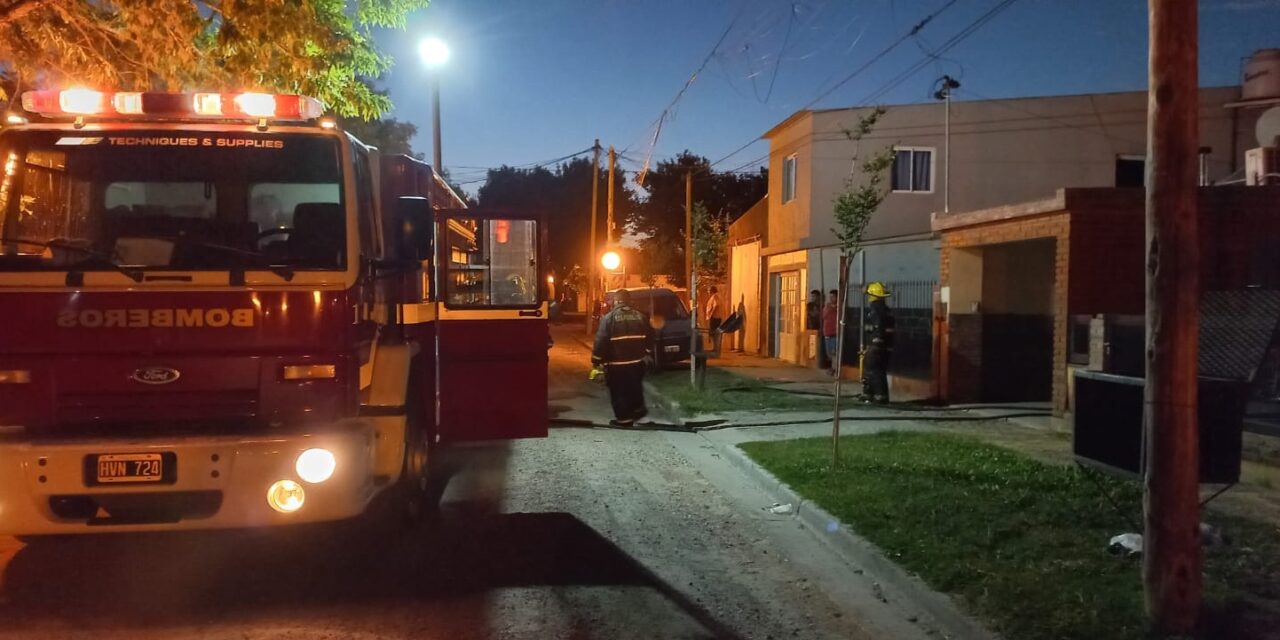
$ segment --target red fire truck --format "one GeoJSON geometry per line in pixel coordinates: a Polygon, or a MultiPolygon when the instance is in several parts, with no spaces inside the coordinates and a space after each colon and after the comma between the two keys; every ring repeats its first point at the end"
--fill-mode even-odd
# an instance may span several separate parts
{"type": "Polygon", "coordinates": [[[420,509],[432,450],[452,442],[545,436],[547,319],[542,282],[540,222],[533,216],[468,209],[429,166],[406,156],[382,157],[323,117],[321,104],[307,97],[253,93],[128,93],[70,89],[28,92],[0,129],[0,307],[8,314],[0,326],[0,534],[37,535],[93,532],[251,527],[344,519],[362,514],[375,500],[420,509]]]}

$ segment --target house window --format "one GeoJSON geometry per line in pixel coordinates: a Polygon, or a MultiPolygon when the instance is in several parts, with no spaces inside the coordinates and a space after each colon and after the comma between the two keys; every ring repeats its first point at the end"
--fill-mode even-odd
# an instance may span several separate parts
{"type": "Polygon", "coordinates": [[[1124,155],[1116,157],[1115,170],[1115,187],[1130,187],[1141,188],[1145,186],[1145,156],[1131,156],[1124,155]]]}
{"type": "Polygon", "coordinates": [[[933,148],[895,147],[895,156],[892,171],[892,190],[896,192],[914,192],[931,193],[933,189],[933,148]]]}
{"type": "Polygon", "coordinates": [[[782,170],[782,202],[787,203],[794,199],[796,194],[796,163],[797,159],[796,155],[790,155],[784,159],[782,170]]]}

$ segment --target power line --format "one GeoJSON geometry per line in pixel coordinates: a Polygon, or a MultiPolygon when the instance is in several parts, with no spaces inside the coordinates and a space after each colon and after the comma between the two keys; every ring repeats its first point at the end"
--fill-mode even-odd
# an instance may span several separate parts
{"type": "Polygon", "coordinates": [[[1012,5],[1019,0],[1001,0],[989,10],[964,28],[923,58],[912,65],[868,96],[861,102],[862,107],[880,98],[927,66],[931,62],[966,39],[1012,5]]]}
{"type": "MultiPolygon", "coordinates": [[[[641,169],[636,180],[641,181],[651,162],[664,123],[676,105],[696,79],[708,65],[738,21],[747,7],[747,3],[743,3],[738,11],[717,40],[715,44],[669,103],[662,111],[655,122],[653,130],[654,132],[641,169]]],[[[624,147],[623,151],[629,150],[634,142],[624,147]]]]}
{"type": "Polygon", "coordinates": [[[505,168],[510,169],[518,169],[527,171],[548,166],[592,152],[594,149],[594,145],[577,152],[542,162],[514,166],[504,165],[497,167],[492,167],[486,168],[486,175],[483,177],[455,183],[459,186],[487,181],[489,171],[498,170],[505,168]]]}
{"type": "MultiPolygon", "coordinates": [[[[936,17],[954,5],[959,0],[948,0],[943,6],[919,20],[913,27],[851,72],[830,88],[822,92],[797,110],[802,112],[833,93],[890,53],[908,39],[919,33],[936,17]]],[[[711,164],[710,167],[715,167],[759,141],[761,138],[754,138],[711,164]]]]}
{"type": "Polygon", "coordinates": [[[886,56],[908,39],[916,35],[936,17],[954,5],[959,0],[949,0],[942,7],[932,13],[927,15],[918,22],[906,33],[901,36],[862,65],[846,76],[832,87],[811,100],[799,109],[801,111],[809,108],[843,86],[856,77],[876,62],[886,56]]]}

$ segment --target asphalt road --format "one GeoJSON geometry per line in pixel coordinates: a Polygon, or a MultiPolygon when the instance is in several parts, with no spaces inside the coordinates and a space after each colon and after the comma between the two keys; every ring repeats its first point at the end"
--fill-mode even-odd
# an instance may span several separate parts
{"type": "MultiPolygon", "coordinates": [[[[462,449],[438,461],[449,477],[438,518],[417,529],[390,528],[371,521],[263,532],[94,536],[28,546],[0,537],[0,638],[336,638],[925,638],[910,611],[873,599],[870,582],[856,580],[853,570],[793,519],[763,512],[764,497],[696,434],[662,430],[632,431],[562,426],[555,421],[549,438],[462,449]]],[[[551,356],[551,413],[558,418],[601,422],[608,418],[604,387],[587,382],[586,349],[560,331],[551,356]]]]}

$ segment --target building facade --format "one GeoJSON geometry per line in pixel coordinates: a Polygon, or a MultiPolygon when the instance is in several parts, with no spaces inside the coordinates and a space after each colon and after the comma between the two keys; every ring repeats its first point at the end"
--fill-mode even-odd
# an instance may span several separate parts
{"type": "MultiPolygon", "coordinates": [[[[762,135],[770,143],[766,222],[758,252],[760,337],[755,352],[803,364],[816,364],[814,334],[804,329],[804,302],[810,290],[828,291],[838,284],[839,251],[834,232],[833,202],[838,193],[863,177],[855,157],[892,149],[895,159],[888,181],[892,189],[866,230],[864,249],[852,264],[851,289],[865,282],[882,281],[896,291],[892,303],[900,318],[893,371],[896,387],[910,395],[929,395],[937,363],[936,326],[940,246],[930,218],[1051,197],[1064,188],[1143,186],[1148,92],[1135,92],[966,101],[889,106],[873,130],[857,142],[852,133],[870,108],[800,111],[762,135]]],[[[1203,179],[1210,184],[1242,172],[1245,149],[1254,146],[1254,113],[1227,106],[1240,98],[1240,87],[1202,88],[1200,103],[1200,137],[1203,179]]],[[[845,360],[856,362],[858,327],[852,323],[846,329],[849,348],[845,360]]],[[[863,297],[852,291],[851,305],[863,297]]],[[[738,265],[733,272],[751,271],[738,265]]]]}

